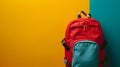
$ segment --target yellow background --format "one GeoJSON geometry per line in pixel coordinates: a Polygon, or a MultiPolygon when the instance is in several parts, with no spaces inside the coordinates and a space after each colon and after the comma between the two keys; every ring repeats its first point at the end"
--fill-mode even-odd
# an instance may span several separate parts
{"type": "Polygon", "coordinates": [[[77,13],[81,10],[83,10],[87,12],[89,11],[89,1],[87,0],[0,0],[0,67],[64,67],[63,59],[64,55],[64,49],[61,44],[61,40],[64,36],[64,33],[68,22],[76,18],[77,13]]]}

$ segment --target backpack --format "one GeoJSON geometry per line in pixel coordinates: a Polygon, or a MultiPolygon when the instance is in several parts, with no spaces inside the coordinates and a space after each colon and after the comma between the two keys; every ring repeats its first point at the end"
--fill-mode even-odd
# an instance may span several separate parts
{"type": "Polygon", "coordinates": [[[66,65],[66,67],[104,67],[105,55],[106,57],[105,52],[105,42],[102,30],[99,22],[92,18],[90,14],[87,14],[83,11],[81,11],[78,15],[78,19],[71,21],[68,25],[65,33],[65,37],[62,41],[62,43],[65,48],[65,53],[64,62],[66,65]],[[81,18],[81,14],[83,13],[87,18],[81,18]]]}

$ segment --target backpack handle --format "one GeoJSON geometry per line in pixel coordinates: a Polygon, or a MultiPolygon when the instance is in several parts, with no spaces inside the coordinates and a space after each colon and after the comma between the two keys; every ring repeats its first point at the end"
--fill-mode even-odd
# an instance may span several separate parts
{"type": "Polygon", "coordinates": [[[86,14],[84,11],[80,11],[78,14],[78,18],[81,18],[81,14],[84,14],[87,18],[91,18],[91,15],[90,14],[86,14]]]}

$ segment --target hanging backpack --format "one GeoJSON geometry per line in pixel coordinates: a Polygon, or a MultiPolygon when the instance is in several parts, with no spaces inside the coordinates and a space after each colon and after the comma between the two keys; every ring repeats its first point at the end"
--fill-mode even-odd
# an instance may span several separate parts
{"type": "Polygon", "coordinates": [[[90,14],[86,14],[85,12],[81,11],[78,15],[78,19],[71,21],[68,25],[66,30],[65,37],[62,41],[63,46],[65,47],[65,53],[64,62],[66,65],[66,67],[104,67],[105,55],[105,42],[102,30],[100,25],[99,22],[92,18],[90,14]],[[81,14],[83,13],[87,18],[81,18],[81,14]]]}

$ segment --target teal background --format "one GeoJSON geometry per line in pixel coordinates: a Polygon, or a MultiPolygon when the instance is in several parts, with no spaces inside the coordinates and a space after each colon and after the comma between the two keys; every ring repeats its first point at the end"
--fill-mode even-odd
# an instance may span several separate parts
{"type": "Polygon", "coordinates": [[[107,45],[107,54],[109,62],[108,66],[106,67],[120,67],[120,0],[90,0],[90,12],[93,17],[101,23],[104,33],[106,39],[108,44],[107,45]]]}

